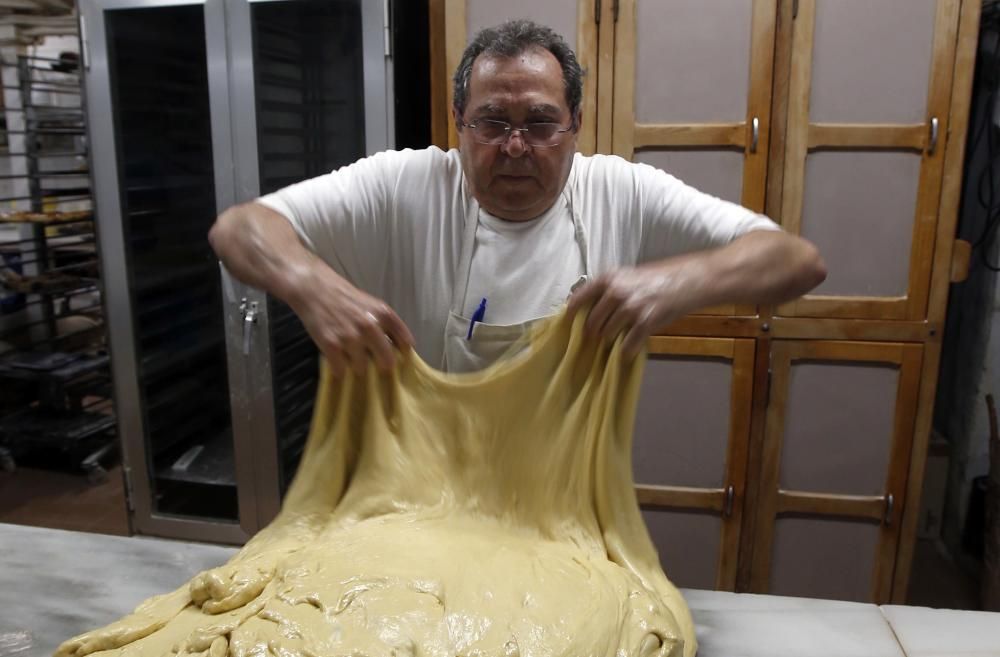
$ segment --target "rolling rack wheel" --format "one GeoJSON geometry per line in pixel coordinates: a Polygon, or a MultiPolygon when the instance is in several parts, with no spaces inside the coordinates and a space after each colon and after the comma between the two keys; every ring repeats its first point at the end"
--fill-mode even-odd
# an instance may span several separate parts
{"type": "Polygon", "coordinates": [[[109,478],[107,470],[99,464],[95,464],[86,466],[86,476],[89,483],[95,485],[105,483],[109,478]]]}

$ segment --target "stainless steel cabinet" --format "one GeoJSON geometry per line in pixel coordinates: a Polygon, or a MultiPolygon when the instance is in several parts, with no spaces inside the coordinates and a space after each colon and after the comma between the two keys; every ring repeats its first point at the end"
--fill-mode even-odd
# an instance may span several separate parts
{"type": "Polygon", "coordinates": [[[388,21],[382,0],[84,0],[81,5],[89,131],[91,138],[100,249],[104,273],[113,370],[134,529],[141,533],[239,543],[272,519],[297,466],[311,415],[318,365],[318,353],[296,317],[276,299],[239,283],[220,268],[205,237],[218,211],[393,146],[391,64],[385,41],[388,21]]]}

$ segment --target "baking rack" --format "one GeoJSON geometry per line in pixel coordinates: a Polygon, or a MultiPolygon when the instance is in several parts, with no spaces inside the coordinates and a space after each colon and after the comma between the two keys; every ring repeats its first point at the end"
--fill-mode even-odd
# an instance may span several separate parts
{"type": "Polygon", "coordinates": [[[93,482],[106,478],[105,465],[117,455],[116,427],[105,336],[80,74],[76,53],[63,53],[58,59],[26,54],[13,59],[1,59],[5,150],[0,150],[0,391],[0,467],[12,471],[20,462],[41,467],[71,468],[84,471],[93,482]]]}

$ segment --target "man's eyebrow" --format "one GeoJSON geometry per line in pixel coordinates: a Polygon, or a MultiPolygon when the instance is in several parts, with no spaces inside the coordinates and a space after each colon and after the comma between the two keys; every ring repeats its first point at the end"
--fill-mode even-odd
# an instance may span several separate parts
{"type": "Polygon", "coordinates": [[[494,104],[486,103],[475,108],[472,112],[477,113],[500,114],[505,113],[505,109],[502,107],[494,104]]]}
{"type": "Polygon", "coordinates": [[[534,105],[529,108],[529,113],[541,114],[545,113],[550,114],[556,114],[560,113],[560,108],[553,105],[547,104],[537,104],[539,105],[534,105]]]}

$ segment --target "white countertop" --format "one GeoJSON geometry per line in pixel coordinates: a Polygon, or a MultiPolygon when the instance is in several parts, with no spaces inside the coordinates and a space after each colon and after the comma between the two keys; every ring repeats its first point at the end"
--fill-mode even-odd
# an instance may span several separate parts
{"type": "MultiPolygon", "coordinates": [[[[221,564],[237,550],[233,548],[137,537],[128,538],[0,524],[0,657],[42,657],[51,653],[59,643],[75,634],[102,626],[130,612],[143,599],[178,587],[199,571],[221,564]],[[82,609],[77,602],[82,598],[90,602],[82,609]]],[[[700,644],[699,657],[1000,657],[1000,614],[907,607],[695,590],[683,591],[695,619],[700,644]]]]}

